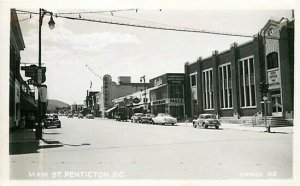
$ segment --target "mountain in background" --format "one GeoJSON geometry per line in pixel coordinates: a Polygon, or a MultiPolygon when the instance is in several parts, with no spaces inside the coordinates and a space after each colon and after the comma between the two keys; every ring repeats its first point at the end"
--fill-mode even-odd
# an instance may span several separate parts
{"type": "Polygon", "coordinates": [[[55,112],[57,108],[67,107],[71,106],[70,105],[64,102],[57,100],[52,99],[48,99],[48,103],[47,110],[49,112],[55,112]]]}

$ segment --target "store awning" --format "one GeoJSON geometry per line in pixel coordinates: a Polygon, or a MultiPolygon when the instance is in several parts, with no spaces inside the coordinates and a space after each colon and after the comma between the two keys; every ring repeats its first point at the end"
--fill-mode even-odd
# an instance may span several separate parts
{"type": "Polygon", "coordinates": [[[143,108],[145,106],[143,105],[138,105],[131,108],[134,109],[143,108]]]}
{"type": "Polygon", "coordinates": [[[158,86],[152,87],[146,90],[150,91],[163,87],[167,85],[168,84],[163,84],[158,86]]]}
{"type": "Polygon", "coordinates": [[[113,107],[105,111],[105,113],[108,113],[112,111],[118,107],[116,106],[114,107],[113,107]]]}

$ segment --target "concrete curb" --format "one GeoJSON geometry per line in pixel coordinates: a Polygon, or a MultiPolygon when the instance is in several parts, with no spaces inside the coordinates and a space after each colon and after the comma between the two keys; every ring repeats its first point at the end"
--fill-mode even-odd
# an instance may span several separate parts
{"type": "MultiPolygon", "coordinates": [[[[241,124],[235,124],[221,123],[221,128],[231,130],[249,131],[260,132],[265,132],[266,130],[266,128],[264,127],[259,127],[245,126],[241,124]]],[[[289,127],[272,127],[271,129],[271,133],[276,133],[289,134],[293,134],[293,127],[291,126],[287,126],[289,127]]],[[[188,123],[177,123],[178,126],[188,127],[192,127],[192,123],[190,122],[186,122],[188,123]]]]}

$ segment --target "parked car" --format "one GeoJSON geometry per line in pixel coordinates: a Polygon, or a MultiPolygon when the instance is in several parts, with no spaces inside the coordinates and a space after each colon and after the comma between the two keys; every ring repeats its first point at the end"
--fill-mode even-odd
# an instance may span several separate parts
{"type": "Polygon", "coordinates": [[[120,113],[116,113],[115,116],[116,121],[127,121],[128,117],[128,115],[124,112],[118,112],[120,113]]]}
{"type": "Polygon", "coordinates": [[[94,119],[94,116],[92,114],[88,114],[87,113],[86,118],[90,119],[94,119]]]}
{"type": "Polygon", "coordinates": [[[217,118],[215,114],[200,114],[198,118],[193,120],[193,127],[195,128],[199,126],[201,126],[205,128],[212,127],[210,126],[217,128],[215,129],[219,129],[220,125],[221,125],[217,118]]]}
{"type": "Polygon", "coordinates": [[[152,123],[152,118],[156,116],[152,114],[145,114],[145,115],[141,117],[141,123],[152,123]]]}
{"type": "Polygon", "coordinates": [[[44,121],[44,128],[46,128],[46,129],[50,127],[54,126],[58,128],[61,128],[61,122],[58,118],[57,116],[57,118],[52,116],[47,117],[44,121]]]}
{"type": "Polygon", "coordinates": [[[68,118],[73,118],[73,115],[72,114],[68,114],[68,118]]]}
{"type": "Polygon", "coordinates": [[[164,124],[162,125],[168,124],[175,125],[173,124],[177,123],[177,118],[175,118],[168,114],[164,113],[159,113],[157,116],[152,118],[152,123],[155,124],[164,124]]]}
{"type": "Polygon", "coordinates": [[[84,117],[83,114],[79,113],[81,114],[78,114],[78,118],[83,118],[84,117]]]}
{"type": "Polygon", "coordinates": [[[131,122],[137,123],[141,123],[141,117],[145,115],[142,113],[135,113],[131,118],[131,122]]]}

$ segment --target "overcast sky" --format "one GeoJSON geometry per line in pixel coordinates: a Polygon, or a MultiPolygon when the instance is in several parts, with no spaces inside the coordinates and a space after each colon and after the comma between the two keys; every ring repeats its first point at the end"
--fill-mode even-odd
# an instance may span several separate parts
{"type": "MultiPolygon", "coordinates": [[[[214,50],[223,51],[228,49],[233,42],[242,43],[250,40],[252,38],[234,37],[196,33],[178,32],[138,28],[105,24],[54,18],[55,28],[51,31],[48,26],[49,17],[45,17],[42,29],[42,61],[47,68],[46,73],[49,99],[57,99],[70,104],[77,103],[81,105],[92,80],[92,91],[99,91],[102,85],[101,79],[85,66],[87,65],[96,73],[100,75],[110,74],[115,82],[119,76],[132,76],[132,82],[139,82],[140,77],[145,75],[147,82],[153,78],[166,73],[184,72],[184,62],[195,62],[198,57],[206,58],[210,56],[214,50]]],[[[81,18],[89,18],[129,23],[167,27],[182,27],[198,29],[208,31],[254,35],[258,33],[270,18],[279,20],[281,17],[292,18],[292,10],[191,10],[151,9],[139,9],[138,12],[133,11],[112,13],[90,14],[81,14],[81,18]]],[[[21,53],[21,62],[37,63],[38,59],[38,16],[34,14],[31,19],[20,22],[26,48],[21,53]]],[[[48,8],[48,11],[59,12],[69,12],[88,11],[75,9],[53,10],[48,8]]],[[[19,20],[27,19],[30,15],[19,15],[19,20]]],[[[31,11],[38,12],[38,9],[25,9],[31,11]]]]}

